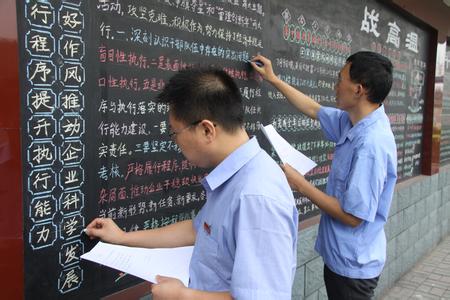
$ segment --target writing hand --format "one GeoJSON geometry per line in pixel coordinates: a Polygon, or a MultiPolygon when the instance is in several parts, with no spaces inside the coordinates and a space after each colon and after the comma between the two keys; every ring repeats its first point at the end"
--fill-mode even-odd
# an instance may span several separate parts
{"type": "Polygon", "coordinates": [[[103,241],[116,244],[120,244],[123,239],[125,232],[119,228],[113,220],[109,218],[96,218],[86,227],[85,232],[91,239],[98,238],[103,241]]]}
{"type": "Polygon", "coordinates": [[[181,299],[183,294],[183,290],[187,289],[181,281],[175,278],[168,277],[157,275],[156,278],[157,283],[151,286],[152,290],[152,296],[154,300],[168,300],[181,299]]]}
{"type": "Polygon", "coordinates": [[[270,60],[263,56],[258,54],[259,55],[254,56],[250,61],[250,63],[255,70],[256,71],[266,80],[270,82],[271,82],[277,78],[273,71],[272,64],[270,60]]]}

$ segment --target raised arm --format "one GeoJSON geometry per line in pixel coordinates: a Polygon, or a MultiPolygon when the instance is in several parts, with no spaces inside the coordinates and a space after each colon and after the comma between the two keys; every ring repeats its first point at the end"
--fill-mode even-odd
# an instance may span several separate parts
{"type": "Polygon", "coordinates": [[[311,98],[288,84],[280,79],[274,74],[271,61],[262,55],[258,55],[254,57],[253,56],[251,64],[254,69],[267,81],[270,83],[284,95],[292,105],[293,105],[300,111],[313,119],[317,119],[317,114],[320,109],[321,105],[316,102],[311,98]],[[263,64],[259,67],[254,61],[259,61],[263,64]]]}
{"type": "Polygon", "coordinates": [[[164,227],[150,230],[143,230],[130,232],[126,232],[120,229],[112,219],[106,218],[95,218],[86,228],[85,233],[92,238],[98,238],[106,242],[127,246],[149,248],[162,248],[186,246],[193,245],[195,241],[196,233],[193,226],[192,220],[188,220],[169,225],[164,227]]]}

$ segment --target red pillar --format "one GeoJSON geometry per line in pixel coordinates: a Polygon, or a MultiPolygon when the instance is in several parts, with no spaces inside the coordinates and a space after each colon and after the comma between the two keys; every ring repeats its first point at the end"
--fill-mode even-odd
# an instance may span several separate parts
{"type": "Polygon", "coordinates": [[[1,55],[0,72],[0,200],[0,290],[2,299],[22,299],[24,295],[24,268],[23,255],[24,251],[23,240],[23,229],[22,182],[22,173],[20,143],[21,132],[20,123],[19,69],[16,5],[16,0],[1,0],[0,5],[0,51],[1,55]]]}

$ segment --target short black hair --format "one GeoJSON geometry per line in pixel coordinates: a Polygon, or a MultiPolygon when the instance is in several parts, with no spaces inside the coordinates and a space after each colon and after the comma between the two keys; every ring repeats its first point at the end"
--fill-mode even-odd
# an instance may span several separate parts
{"type": "Polygon", "coordinates": [[[244,119],[244,114],[241,95],[238,87],[231,77],[224,71],[220,69],[212,67],[193,67],[180,71],[171,78],[158,97],[158,102],[169,103],[171,112],[176,119],[188,124],[202,120],[207,119],[220,125],[228,132],[233,132],[238,129],[243,127],[244,119]]]}
{"type": "Polygon", "coordinates": [[[347,63],[350,63],[350,78],[352,82],[359,83],[367,90],[369,102],[377,103],[382,103],[389,93],[392,85],[392,75],[393,65],[389,59],[377,53],[368,51],[361,51],[353,54],[347,58],[347,63]]]}

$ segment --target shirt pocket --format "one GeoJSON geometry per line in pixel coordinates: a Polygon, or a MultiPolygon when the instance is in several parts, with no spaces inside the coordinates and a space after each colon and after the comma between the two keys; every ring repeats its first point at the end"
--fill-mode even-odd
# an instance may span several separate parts
{"type": "Polygon", "coordinates": [[[200,230],[197,238],[197,242],[195,246],[195,250],[197,251],[197,255],[199,264],[201,265],[202,273],[207,273],[203,275],[207,275],[210,271],[211,272],[215,273],[217,269],[218,263],[218,242],[209,234],[207,234],[203,229],[200,230]]]}
{"type": "Polygon", "coordinates": [[[352,152],[349,150],[346,154],[344,149],[336,149],[336,151],[339,155],[334,157],[333,162],[334,176],[336,191],[336,197],[340,198],[344,194],[348,187],[348,182],[349,178],[352,159],[352,152]]]}

